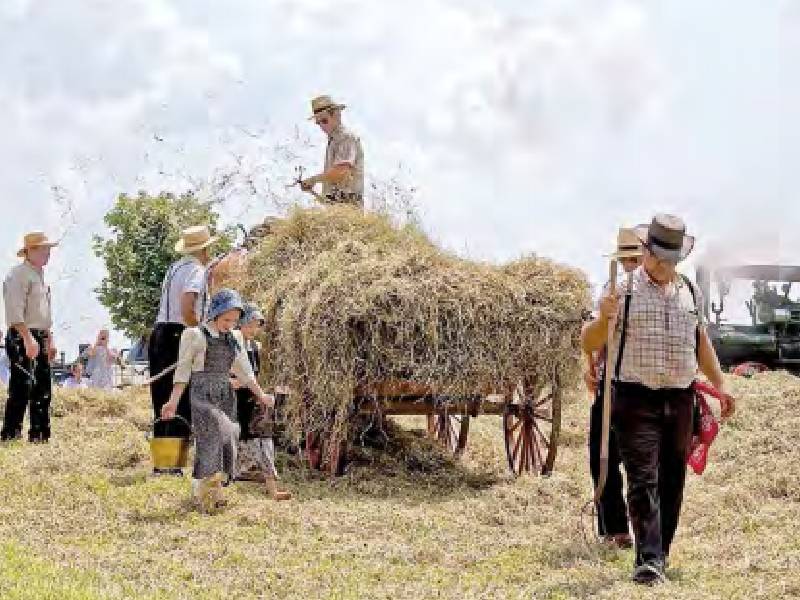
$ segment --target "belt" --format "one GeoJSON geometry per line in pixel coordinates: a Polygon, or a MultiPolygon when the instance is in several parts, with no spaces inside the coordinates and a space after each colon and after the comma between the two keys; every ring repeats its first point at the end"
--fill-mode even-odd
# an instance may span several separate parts
{"type": "Polygon", "coordinates": [[[613,384],[615,388],[625,390],[637,389],[646,391],[647,393],[658,394],[685,393],[691,390],[691,386],[686,388],[680,387],[651,388],[643,384],[636,382],[626,382],[617,380],[613,380],[613,384]]]}
{"type": "Polygon", "coordinates": [[[363,195],[358,193],[342,192],[332,192],[325,195],[328,201],[332,203],[348,204],[361,205],[363,202],[363,195]]]}
{"type": "MultiPolygon", "coordinates": [[[[33,328],[28,328],[28,331],[33,334],[36,334],[42,337],[49,337],[50,332],[49,329],[33,328]]],[[[8,332],[13,332],[21,336],[21,332],[15,327],[10,327],[8,332]]]]}

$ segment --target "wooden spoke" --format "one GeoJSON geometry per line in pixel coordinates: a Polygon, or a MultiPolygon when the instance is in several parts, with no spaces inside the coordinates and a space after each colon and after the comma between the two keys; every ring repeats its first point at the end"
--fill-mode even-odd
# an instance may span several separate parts
{"type": "Polygon", "coordinates": [[[322,447],[320,435],[318,433],[310,431],[306,433],[305,440],[305,450],[304,455],[309,467],[313,470],[319,470],[322,465],[322,447]]]}
{"type": "Polygon", "coordinates": [[[329,434],[322,434],[318,432],[307,432],[305,438],[305,448],[304,457],[309,467],[314,470],[324,471],[332,477],[343,475],[346,459],[346,444],[341,440],[329,434]]]}
{"type": "Polygon", "coordinates": [[[520,383],[515,389],[510,403],[506,405],[503,417],[503,428],[508,465],[515,477],[526,473],[533,474],[547,474],[552,471],[556,455],[558,438],[560,431],[560,415],[561,407],[556,378],[553,382],[538,389],[539,393],[535,396],[526,392],[527,388],[520,383]]]}
{"type": "Polygon", "coordinates": [[[428,435],[441,444],[444,449],[452,453],[455,457],[459,457],[463,452],[467,443],[470,420],[469,415],[451,415],[445,412],[432,414],[427,416],[428,430],[428,435]]]}
{"type": "Polygon", "coordinates": [[[327,463],[327,472],[331,478],[343,475],[346,462],[346,443],[335,436],[331,435],[328,440],[327,463]]]}

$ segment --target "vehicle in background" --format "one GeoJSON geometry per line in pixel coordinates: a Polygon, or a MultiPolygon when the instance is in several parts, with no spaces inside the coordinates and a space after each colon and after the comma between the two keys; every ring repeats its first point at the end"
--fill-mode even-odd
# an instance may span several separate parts
{"type": "Polygon", "coordinates": [[[773,369],[785,369],[800,373],[800,266],[788,265],[761,265],[699,266],[696,271],[697,281],[704,300],[702,309],[708,323],[709,334],[723,367],[736,373],[748,375],[754,372],[773,369]],[[751,287],[744,296],[732,301],[732,290],[735,285],[742,293],[742,281],[751,287]],[[735,323],[730,313],[741,313],[743,322],[735,323]],[[717,292],[712,301],[712,291],[717,292]]]}
{"type": "Polygon", "coordinates": [[[143,383],[149,376],[149,367],[147,350],[148,344],[147,338],[142,337],[130,348],[121,350],[120,354],[118,375],[116,387],[126,387],[143,383]]]}

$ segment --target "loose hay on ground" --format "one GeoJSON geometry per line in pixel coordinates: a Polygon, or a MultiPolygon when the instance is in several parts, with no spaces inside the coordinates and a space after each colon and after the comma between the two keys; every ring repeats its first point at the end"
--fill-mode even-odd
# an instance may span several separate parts
{"type": "MultiPolygon", "coordinates": [[[[702,477],[689,476],[684,511],[671,561],[669,585],[645,590],[628,583],[633,553],[586,546],[577,527],[577,514],[591,491],[584,444],[561,447],[555,472],[548,478],[503,479],[500,464],[504,452],[499,420],[493,416],[474,420],[466,456],[460,463],[425,458],[436,450],[421,443],[418,457],[432,470],[417,470],[404,464],[413,442],[395,456],[376,456],[332,484],[306,471],[288,470],[282,474],[297,500],[278,504],[266,500],[257,485],[235,485],[228,489],[232,506],[218,517],[203,517],[189,508],[187,479],[148,477],[148,462],[127,468],[110,468],[108,458],[117,448],[148,448],[131,416],[148,412],[147,393],[128,391],[118,398],[129,414],[111,418],[99,415],[92,403],[78,403],[53,421],[54,440],[45,446],[16,443],[0,447],[0,574],[0,597],[43,600],[71,598],[191,598],[197,600],[249,598],[561,598],[749,600],[800,597],[800,535],[800,505],[790,487],[784,495],[770,490],[783,475],[792,482],[800,481],[800,380],[777,372],[749,380],[729,379],[730,390],[739,398],[739,410],[712,448],[708,470],[702,477]],[[770,440],[780,440],[780,446],[764,445],[770,440]]],[[[584,403],[574,402],[565,407],[564,426],[571,439],[586,436],[589,400],[581,393],[584,403]]],[[[421,418],[397,419],[403,429],[397,439],[420,439],[409,427],[419,428],[421,418]]]]}

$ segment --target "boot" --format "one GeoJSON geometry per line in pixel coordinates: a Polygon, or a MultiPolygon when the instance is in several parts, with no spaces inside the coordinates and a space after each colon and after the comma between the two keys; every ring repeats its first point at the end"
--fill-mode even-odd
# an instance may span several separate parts
{"type": "Polygon", "coordinates": [[[282,501],[292,499],[292,494],[278,487],[277,480],[273,477],[266,477],[265,482],[267,494],[273,499],[277,501],[282,501]]]}
{"type": "Polygon", "coordinates": [[[207,514],[215,514],[221,506],[219,505],[222,499],[222,481],[224,478],[223,474],[218,472],[199,481],[197,486],[196,497],[200,510],[207,514]]]}
{"type": "Polygon", "coordinates": [[[265,482],[265,476],[263,471],[251,470],[239,473],[237,477],[238,481],[252,482],[256,482],[261,483],[265,482]]]}

